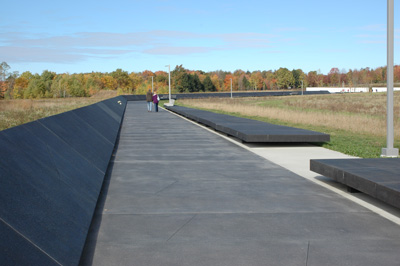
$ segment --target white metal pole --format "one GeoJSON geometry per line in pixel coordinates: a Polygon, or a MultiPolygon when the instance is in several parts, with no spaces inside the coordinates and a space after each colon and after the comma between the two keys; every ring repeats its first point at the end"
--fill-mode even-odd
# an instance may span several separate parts
{"type": "Polygon", "coordinates": [[[393,101],[393,79],[394,49],[394,0],[387,0],[387,147],[382,149],[382,157],[397,157],[399,153],[397,148],[394,148],[394,132],[393,101]]]}
{"type": "Polygon", "coordinates": [[[303,79],[302,81],[302,96],[303,94],[303,79]]]}
{"type": "Polygon", "coordinates": [[[169,78],[169,104],[171,104],[171,82],[170,69],[170,65],[166,65],[168,66],[169,78]]]}
{"type": "Polygon", "coordinates": [[[230,78],[231,84],[231,98],[233,98],[232,91],[232,78],[230,78]]]}
{"type": "Polygon", "coordinates": [[[153,92],[153,76],[151,77],[152,79],[152,94],[153,92]]]}

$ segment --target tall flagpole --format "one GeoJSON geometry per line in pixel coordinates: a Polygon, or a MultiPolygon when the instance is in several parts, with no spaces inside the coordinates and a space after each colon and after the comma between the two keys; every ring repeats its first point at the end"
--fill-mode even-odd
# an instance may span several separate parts
{"type": "Polygon", "coordinates": [[[387,147],[382,149],[381,157],[397,157],[399,153],[398,149],[394,147],[394,128],[393,105],[393,78],[394,56],[394,0],[387,0],[387,147]]]}

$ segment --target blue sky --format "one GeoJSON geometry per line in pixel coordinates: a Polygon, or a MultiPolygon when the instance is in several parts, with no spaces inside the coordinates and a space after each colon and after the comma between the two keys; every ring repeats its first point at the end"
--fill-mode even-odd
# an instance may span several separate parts
{"type": "MultiPolygon", "coordinates": [[[[217,70],[232,71],[239,69],[252,71],[257,70],[276,70],[284,66],[290,70],[299,68],[306,72],[316,70],[326,74],[333,67],[346,70],[369,67],[374,68],[386,65],[386,18],[387,12],[385,0],[342,0],[330,1],[314,0],[258,1],[254,0],[240,1],[233,0],[227,1],[184,1],[154,0],[138,1],[133,0],[95,1],[61,1],[3,1],[2,6],[2,16],[0,22],[0,60],[8,63],[12,71],[40,73],[45,69],[59,73],[111,72],[119,68],[131,72],[167,70],[166,65],[171,65],[171,69],[182,64],[186,69],[209,71],[217,70]]],[[[400,64],[400,0],[394,0],[395,10],[395,64],[400,64]]]]}

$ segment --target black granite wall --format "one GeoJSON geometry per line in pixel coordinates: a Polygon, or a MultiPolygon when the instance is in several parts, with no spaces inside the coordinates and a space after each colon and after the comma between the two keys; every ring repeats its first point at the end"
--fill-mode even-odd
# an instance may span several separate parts
{"type": "Polygon", "coordinates": [[[99,103],[39,120],[9,129],[0,131],[0,265],[78,265],[108,165],[116,142],[127,102],[125,97],[119,96],[99,103]]]}

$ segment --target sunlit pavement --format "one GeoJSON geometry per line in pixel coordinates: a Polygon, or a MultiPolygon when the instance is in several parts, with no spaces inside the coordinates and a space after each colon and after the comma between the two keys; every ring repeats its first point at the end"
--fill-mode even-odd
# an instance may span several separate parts
{"type": "Polygon", "coordinates": [[[129,102],[127,107],[118,145],[113,162],[110,167],[100,204],[82,261],[84,265],[317,265],[398,265],[400,244],[400,229],[396,211],[362,195],[350,195],[344,188],[330,180],[309,171],[309,159],[338,158],[343,155],[310,145],[294,146],[256,145],[245,145],[228,137],[217,134],[162,109],[157,113],[147,113],[145,102],[129,102]]]}

